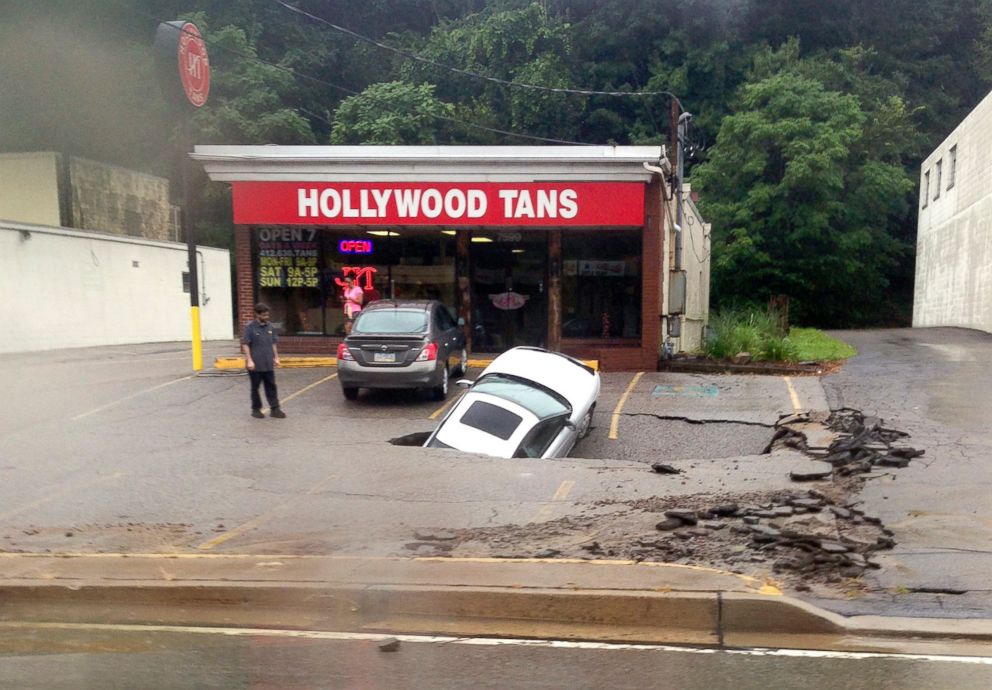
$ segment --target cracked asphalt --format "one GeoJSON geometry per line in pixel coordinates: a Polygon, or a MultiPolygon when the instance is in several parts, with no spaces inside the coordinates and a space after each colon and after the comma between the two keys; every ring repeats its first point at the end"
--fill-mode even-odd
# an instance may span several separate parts
{"type": "MultiPolygon", "coordinates": [[[[89,349],[10,356],[10,407],[0,420],[0,552],[234,553],[326,553],[373,556],[438,553],[415,535],[434,530],[464,530],[494,538],[472,541],[464,555],[506,555],[508,551],[568,548],[604,535],[612,539],[650,535],[661,507],[743,495],[757,497],[797,488],[786,472],[791,451],[762,456],[778,419],[799,409],[857,408],[911,434],[911,443],[928,453],[905,469],[874,473],[864,483],[862,507],[895,531],[898,548],[879,559],[886,567],[861,582],[813,592],[817,602],[843,612],[899,611],[936,615],[988,615],[990,512],[991,434],[986,430],[992,336],[954,329],[840,333],[862,352],[837,374],[825,378],[645,373],[628,393],[634,373],[605,373],[592,433],[567,460],[498,459],[388,444],[389,439],[432,429],[443,405],[412,392],[364,394],[353,404],[344,400],[332,369],[283,369],[276,374],[288,419],[252,419],[248,414],[248,384],[244,375],[189,376],[188,352],[182,344],[89,349]],[[648,468],[658,461],[684,470],[679,475],[657,475],[648,468]],[[943,587],[966,592],[959,595],[919,593],[943,587]],[[513,534],[527,535],[514,547],[513,534]]],[[[678,562],[720,565],[721,553],[700,548],[682,552],[678,562]]],[[[768,563],[746,562],[728,566],[754,576],[772,576],[768,563]]],[[[235,350],[230,342],[210,344],[206,359],[235,350]]]]}

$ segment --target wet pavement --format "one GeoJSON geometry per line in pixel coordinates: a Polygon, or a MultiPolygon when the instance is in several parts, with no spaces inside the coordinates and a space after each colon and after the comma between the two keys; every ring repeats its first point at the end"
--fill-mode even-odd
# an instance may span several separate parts
{"type": "MultiPolygon", "coordinates": [[[[851,613],[889,611],[935,615],[989,615],[990,463],[992,441],[986,429],[992,336],[944,329],[839,334],[863,351],[838,374],[826,377],[733,376],[664,373],[605,373],[592,433],[567,460],[507,460],[391,445],[389,439],[430,430],[461,391],[456,388],[443,404],[415,392],[364,392],[357,402],[344,401],[333,368],[279,370],[277,377],[288,418],[256,420],[248,415],[246,376],[238,372],[190,377],[187,350],[180,344],[80,350],[11,357],[11,399],[19,401],[0,422],[0,551],[39,553],[218,553],[506,556],[655,559],[725,568],[789,585],[817,585],[805,595],[834,610],[851,613]],[[776,562],[748,532],[696,527],[661,536],[655,526],[668,510],[703,510],[733,500],[758,513],[801,497],[809,488],[829,492],[838,508],[853,504],[894,531],[896,548],[877,557],[884,568],[866,577],[833,576],[817,580],[775,569],[776,562]],[[830,407],[859,408],[910,434],[910,443],[927,451],[907,467],[875,472],[857,481],[794,483],[788,473],[806,456],[788,446],[764,454],[780,417],[811,409],[825,419],[830,407]],[[678,474],[656,474],[649,469],[657,461],[670,464],[678,474]],[[662,538],[678,547],[643,554],[662,538]],[[438,530],[455,532],[454,538],[430,539],[438,530]]],[[[233,353],[230,342],[208,345],[208,356],[233,353]]],[[[775,518],[749,514],[766,529],[782,530],[775,518]]],[[[824,538],[837,541],[842,536],[832,521],[824,538]]]]}
{"type": "Polygon", "coordinates": [[[992,605],[992,487],[992,335],[964,329],[942,328],[839,332],[832,334],[855,346],[860,352],[839,373],[822,379],[832,407],[853,407],[884,418],[886,423],[909,433],[911,444],[927,452],[904,469],[882,472],[864,483],[860,493],[864,508],[879,516],[894,533],[897,546],[881,558],[884,568],[867,578],[866,596],[847,602],[826,602],[840,611],[911,611],[928,615],[990,617],[992,605]]]}
{"type": "Polygon", "coordinates": [[[154,687],[163,689],[242,688],[438,688],[676,688],[686,690],[733,686],[741,690],[776,688],[872,688],[878,690],[984,689],[992,686],[992,659],[831,653],[778,650],[720,650],[683,647],[633,646],[529,640],[334,634],[304,631],[117,626],[0,625],[0,687],[33,689],[122,688],[154,687]]]}

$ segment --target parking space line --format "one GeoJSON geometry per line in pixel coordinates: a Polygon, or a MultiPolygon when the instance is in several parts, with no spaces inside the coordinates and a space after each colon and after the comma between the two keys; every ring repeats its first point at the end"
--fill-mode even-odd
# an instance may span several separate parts
{"type": "Polygon", "coordinates": [[[435,420],[440,416],[464,394],[466,390],[462,389],[453,397],[447,401],[439,408],[432,413],[428,418],[430,420],[435,420]]]}
{"type": "MultiPolygon", "coordinates": [[[[284,404],[289,401],[325,382],[335,379],[338,375],[336,372],[308,385],[301,389],[280,400],[280,404],[284,404]]],[[[271,410],[267,407],[263,409],[263,413],[267,413],[271,410]]]]}
{"type": "Polygon", "coordinates": [[[794,411],[798,412],[803,410],[798,394],[794,387],[790,377],[787,376],[783,378],[786,384],[790,396],[794,411]]]}
{"type": "Polygon", "coordinates": [[[76,421],[87,417],[138,397],[157,390],[194,378],[196,374],[192,374],[187,376],[162,383],[152,387],[139,391],[86,412],[72,417],[72,421],[76,421]]]}
{"type": "MultiPolygon", "coordinates": [[[[270,521],[276,517],[284,510],[289,507],[297,504],[298,497],[281,504],[270,510],[201,544],[197,545],[196,549],[209,550],[231,539],[254,529],[270,521]]],[[[332,474],[306,491],[303,495],[313,495],[323,490],[337,478],[337,474],[332,474]]]]}
{"type": "Polygon", "coordinates": [[[559,503],[565,501],[575,484],[575,480],[564,480],[560,485],[552,497],[550,502],[544,504],[529,522],[540,522],[548,519],[552,513],[555,503],[559,503]]]}
{"type": "Polygon", "coordinates": [[[0,522],[13,516],[31,509],[51,502],[75,491],[79,491],[104,482],[118,479],[126,475],[122,472],[117,472],[113,474],[97,477],[85,482],[75,484],[71,484],[45,496],[13,509],[0,513],[0,522]]]}
{"type": "Polygon", "coordinates": [[[618,427],[621,412],[629,396],[645,372],[638,372],[633,378],[618,402],[612,416],[608,440],[617,440],[618,436],[618,427]]]}

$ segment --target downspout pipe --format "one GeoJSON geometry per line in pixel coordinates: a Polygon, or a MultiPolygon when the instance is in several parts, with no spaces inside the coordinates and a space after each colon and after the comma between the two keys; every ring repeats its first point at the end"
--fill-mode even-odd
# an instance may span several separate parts
{"type": "Polygon", "coordinates": [[[678,119],[677,131],[676,172],[675,176],[676,194],[676,224],[675,253],[675,271],[683,270],[683,238],[682,231],[684,216],[683,203],[684,161],[688,124],[692,117],[691,113],[683,112],[678,119]]]}

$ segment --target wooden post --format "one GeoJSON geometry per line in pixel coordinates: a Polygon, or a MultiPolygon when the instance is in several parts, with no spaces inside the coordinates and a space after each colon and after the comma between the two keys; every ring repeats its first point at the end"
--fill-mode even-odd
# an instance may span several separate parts
{"type": "Polygon", "coordinates": [[[556,351],[561,350],[562,320],[562,293],[561,289],[562,255],[562,232],[559,228],[548,231],[548,258],[547,301],[547,342],[549,350],[556,351]]]}
{"type": "Polygon", "coordinates": [[[458,315],[459,319],[463,321],[462,328],[466,338],[466,347],[469,352],[473,351],[472,337],[473,333],[472,316],[471,276],[470,250],[471,244],[471,230],[457,230],[456,239],[456,298],[458,315]]]}

